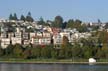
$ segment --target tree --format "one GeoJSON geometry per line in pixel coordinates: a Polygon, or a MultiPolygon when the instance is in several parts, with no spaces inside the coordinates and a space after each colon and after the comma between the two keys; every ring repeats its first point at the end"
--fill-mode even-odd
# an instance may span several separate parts
{"type": "Polygon", "coordinates": [[[21,45],[19,44],[15,44],[14,46],[13,53],[15,58],[21,58],[23,53],[23,49],[21,45]]]}
{"type": "Polygon", "coordinates": [[[20,20],[25,21],[25,19],[24,15],[21,15],[20,20]]]}
{"type": "Polygon", "coordinates": [[[62,25],[62,29],[65,29],[67,24],[67,22],[64,22],[62,25]]]}
{"type": "Polygon", "coordinates": [[[12,56],[13,52],[13,49],[14,47],[11,43],[10,46],[9,44],[5,50],[5,55],[8,56],[12,56]]]}
{"type": "Polygon", "coordinates": [[[75,28],[74,25],[74,21],[75,20],[72,19],[68,20],[66,27],[69,28],[75,28]]]}
{"type": "Polygon", "coordinates": [[[26,21],[31,22],[35,21],[34,20],[32,17],[30,12],[29,11],[26,17],[26,21]]]}
{"type": "Polygon", "coordinates": [[[4,55],[4,51],[0,46],[0,57],[4,55]]]}
{"type": "Polygon", "coordinates": [[[25,59],[29,59],[31,56],[31,47],[30,46],[26,46],[24,51],[23,52],[23,58],[25,59]]]}
{"type": "Polygon", "coordinates": [[[14,13],[13,20],[18,20],[17,15],[18,14],[14,13]]]}
{"type": "Polygon", "coordinates": [[[82,50],[79,44],[75,43],[77,44],[73,44],[75,45],[71,48],[72,53],[71,51],[72,56],[73,60],[74,58],[78,58],[82,56],[82,50]]]}
{"type": "Polygon", "coordinates": [[[44,58],[51,58],[51,47],[47,47],[47,46],[43,48],[42,47],[41,53],[41,57],[44,58]]]}
{"type": "Polygon", "coordinates": [[[62,45],[62,47],[68,47],[69,43],[69,41],[67,37],[65,36],[63,36],[62,45]]]}
{"type": "Polygon", "coordinates": [[[59,53],[58,58],[60,59],[64,59],[65,57],[65,50],[63,48],[59,50],[59,53]]]}
{"type": "Polygon", "coordinates": [[[63,20],[64,19],[60,16],[56,16],[53,24],[52,23],[53,27],[62,28],[63,20]]]}
{"type": "Polygon", "coordinates": [[[41,17],[40,16],[38,23],[40,25],[45,25],[45,22],[43,18],[41,17]]]}
{"type": "Polygon", "coordinates": [[[13,20],[13,15],[11,13],[9,16],[9,20],[13,20]]]}
{"type": "Polygon", "coordinates": [[[33,47],[31,50],[31,57],[34,58],[40,58],[41,54],[41,47],[37,46],[38,47],[33,47]]]}
{"type": "Polygon", "coordinates": [[[55,59],[58,57],[58,53],[57,49],[54,49],[54,47],[51,51],[51,57],[55,59]]]}
{"type": "Polygon", "coordinates": [[[82,25],[78,28],[76,29],[80,32],[88,32],[89,31],[86,25],[84,24],[82,25]]]}

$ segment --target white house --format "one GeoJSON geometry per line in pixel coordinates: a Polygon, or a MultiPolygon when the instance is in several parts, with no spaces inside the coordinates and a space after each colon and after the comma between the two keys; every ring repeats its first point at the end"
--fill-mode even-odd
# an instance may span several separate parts
{"type": "Polygon", "coordinates": [[[10,39],[8,38],[2,38],[1,41],[1,46],[3,49],[7,47],[10,43],[10,39]]]}
{"type": "Polygon", "coordinates": [[[22,44],[22,38],[13,37],[11,38],[13,46],[15,44],[22,44]]]}

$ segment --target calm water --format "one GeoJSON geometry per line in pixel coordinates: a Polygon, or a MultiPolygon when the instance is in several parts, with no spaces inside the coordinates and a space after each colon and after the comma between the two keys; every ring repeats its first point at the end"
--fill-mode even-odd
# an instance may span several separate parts
{"type": "Polygon", "coordinates": [[[15,63],[11,64],[6,64],[8,63],[4,64],[6,63],[0,63],[0,71],[108,71],[108,64],[102,65],[103,64],[98,65],[100,64],[96,65],[82,64],[13,64],[15,63]]]}

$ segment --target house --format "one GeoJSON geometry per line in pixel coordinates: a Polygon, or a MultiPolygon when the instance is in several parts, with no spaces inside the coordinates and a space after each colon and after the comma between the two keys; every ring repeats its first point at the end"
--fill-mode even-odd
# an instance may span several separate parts
{"type": "Polygon", "coordinates": [[[23,40],[25,40],[29,39],[29,33],[25,32],[23,32],[22,35],[23,40]]]}
{"type": "Polygon", "coordinates": [[[30,38],[34,37],[36,34],[37,33],[31,32],[30,33],[30,38]]]}
{"type": "Polygon", "coordinates": [[[60,48],[62,43],[63,37],[59,34],[55,35],[53,35],[53,40],[54,48],[60,48]]]}
{"type": "Polygon", "coordinates": [[[22,33],[20,32],[15,32],[15,37],[20,38],[22,37],[22,33]]]}
{"type": "Polygon", "coordinates": [[[61,37],[63,38],[63,36],[65,36],[69,39],[67,40],[70,40],[71,33],[69,32],[60,32],[61,37]]]}
{"type": "Polygon", "coordinates": [[[43,31],[45,32],[42,33],[43,37],[51,37],[51,34],[48,32],[43,31]]]}
{"type": "Polygon", "coordinates": [[[15,32],[15,36],[13,37],[11,37],[11,42],[13,45],[16,44],[22,44],[22,36],[21,32],[15,32]]]}
{"type": "Polygon", "coordinates": [[[30,40],[23,40],[23,45],[29,45],[30,44],[30,40]]]}
{"type": "Polygon", "coordinates": [[[13,45],[16,44],[22,44],[22,38],[16,37],[11,37],[11,42],[13,45]]]}
{"type": "Polygon", "coordinates": [[[5,33],[1,33],[0,37],[3,38],[8,38],[8,37],[7,33],[3,32],[5,33]]]}
{"type": "Polygon", "coordinates": [[[10,39],[8,38],[2,38],[1,41],[1,46],[4,50],[10,43],[10,39]]]}
{"type": "Polygon", "coordinates": [[[58,44],[62,44],[62,38],[63,38],[59,33],[58,35],[54,35],[53,37],[54,45],[58,44]]]}
{"type": "Polygon", "coordinates": [[[51,44],[51,37],[50,33],[46,32],[37,32],[35,36],[33,37],[32,38],[31,43],[34,45],[47,45],[51,44]]]}
{"type": "Polygon", "coordinates": [[[61,30],[60,28],[50,28],[52,29],[52,33],[53,35],[57,35],[61,30]]]}
{"type": "Polygon", "coordinates": [[[43,35],[43,33],[41,32],[36,32],[36,36],[42,37],[43,35]]]}
{"type": "Polygon", "coordinates": [[[8,38],[12,39],[11,38],[11,37],[15,37],[15,35],[12,31],[12,33],[8,33],[8,38]]]}
{"type": "Polygon", "coordinates": [[[31,43],[34,45],[47,45],[51,44],[51,37],[43,37],[35,36],[37,37],[33,37],[31,43]]]}

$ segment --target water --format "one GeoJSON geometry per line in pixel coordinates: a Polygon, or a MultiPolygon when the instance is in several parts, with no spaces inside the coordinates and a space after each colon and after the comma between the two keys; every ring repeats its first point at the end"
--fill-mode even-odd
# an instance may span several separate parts
{"type": "Polygon", "coordinates": [[[108,71],[108,64],[102,64],[104,65],[100,64],[95,65],[83,64],[20,64],[10,63],[12,64],[4,63],[0,63],[0,71],[108,71]]]}

